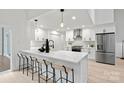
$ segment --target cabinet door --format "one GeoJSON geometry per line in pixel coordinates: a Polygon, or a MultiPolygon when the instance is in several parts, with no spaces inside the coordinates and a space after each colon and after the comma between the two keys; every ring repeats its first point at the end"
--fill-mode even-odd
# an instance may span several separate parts
{"type": "Polygon", "coordinates": [[[89,55],[88,58],[91,59],[95,60],[95,48],[91,48],[89,51],[89,55]]]}
{"type": "Polygon", "coordinates": [[[66,41],[73,41],[73,31],[66,31],[66,41]]]}
{"type": "Polygon", "coordinates": [[[91,29],[84,29],[82,35],[83,33],[82,37],[83,35],[83,40],[86,41],[95,41],[95,30],[91,29]]]}
{"type": "Polygon", "coordinates": [[[84,29],[82,35],[83,33],[82,37],[83,35],[83,40],[85,41],[89,41],[91,37],[90,36],[90,30],[88,29],[84,29]]]}
{"type": "Polygon", "coordinates": [[[90,30],[90,33],[91,41],[95,41],[95,30],[90,30]]]}

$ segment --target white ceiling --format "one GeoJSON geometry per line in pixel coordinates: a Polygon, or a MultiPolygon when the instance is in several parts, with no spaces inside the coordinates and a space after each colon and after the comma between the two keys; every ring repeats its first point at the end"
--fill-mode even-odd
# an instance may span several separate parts
{"type": "Polygon", "coordinates": [[[61,14],[60,9],[0,9],[0,13],[26,13],[26,16],[28,20],[32,20],[33,24],[34,23],[34,19],[37,18],[38,18],[38,23],[39,27],[41,25],[43,25],[43,29],[51,30],[55,30],[59,29],[63,30],[67,30],[67,26],[68,27],[72,29],[77,28],[81,28],[83,24],[84,25],[86,26],[93,25],[93,23],[90,16],[88,12],[88,9],[65,9],[64,14],[64,28],[62,28],[60,27],[61,19],[61,14]],[[75,16],[76,18],[76,20],[72,20],[72,16],[75,16]]]}
{"type": "Polygon", "coordinates": [[[50,10],[41,9],[40,12],[38,9],[37,11],[33,10],[35,12],[32,12],[32,10],[28,11],[30,16],[31,16],[31,17],[28,18],[31,18],[33,16],[31,15],[35,16],[37,12],[37,16],[33,18],[33,22],[34,22],[34,19],[37,18],[38,18],[38,23],[39,27],[41,25],[43,25],[43,29],[56,30],[56,29],[67,30],[67,26],[68,27],[72,29],[77,28],[81,28],[83,24],[84,25],[86,26],[93,25],[93,23],[89,15],[88,10],[89,9],[65,9],[64,14],[64,28],[62,28],[60,27],[61,19],[61,13],[59,9],[50,9],[52,10],[48,9],[50,10]],[[72,20],[72,16],[75,16],[76,18],[76,20],[72,20]],[[39,13],[39,17],[38,15],[39,13]]]}
{"type": "Polygon", "coordinates": [[[32,19],[41,15],[43,15],[48,12],[53,10],[51,9],[26,9],[24,10],[27,14],[27,18],[30,19],[32,19]]]}

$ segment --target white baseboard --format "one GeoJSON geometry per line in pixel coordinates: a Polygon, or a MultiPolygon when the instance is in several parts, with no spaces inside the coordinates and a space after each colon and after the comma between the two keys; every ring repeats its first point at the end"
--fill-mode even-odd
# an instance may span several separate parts
{"type": "Polygon", "coordinates": [[[5,56],[10,59],[10,56],[8,55],[3,55],[5,56]]]}

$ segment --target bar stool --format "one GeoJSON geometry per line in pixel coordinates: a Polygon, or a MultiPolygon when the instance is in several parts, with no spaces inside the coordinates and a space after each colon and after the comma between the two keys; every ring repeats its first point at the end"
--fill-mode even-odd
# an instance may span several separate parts
{"type": "Polygon", "coordinates": [[[23,75],[26,68],[27,72],[27,76],[28,76],[28,72],[31,72],[32,76],[32,81],[34,77],[34,73],[38,72],[37,71],[36,68],[37,70],[36,61],[35,62],[36,58],[35,57],[27,56],[29,55],[24,55],[20,53],[17,53],[17,54],[19,58],[19,72],[22,68],[23,72],[23,75]],[[21,60],[21,59],[22,59],[23,60],[21,60]],[[22,64],[21,62],[22,61],[22,64]],[[30,70],[32,71],[29,71],[30,70]]]}
{"type": "Polygon", "coordinates": [[[30,56],[30,63],[28,63],[28,72],[30,68],[31,69],[32,79],[33,81],[34,77],[34,74],[38,72],[38,64],[36,60],[38,59],[35,57],[30,56]]]}
{"type": "Polygon", "coordinates": [[[74,83],[74,69],[72,68],[67,67],[63,65],[53,64],[52,67],[54,68],[53,77],[54,75],[54,80],[56,83],[60,81],[62,83],[63,83],[63,79],[66,83],[74,83]],[[57,76],[57,71],[56,73],[57,69],[58,70],[60,74],[61,75],[57,76]],[[63,76],[64,73],[65,76],[63,76]],[[70,77],[69,75],[70,73],[70,77]]]}
{"type": "MultiPolygon", "coordinates": [[[[24,75],[24,70],[27,69],[27,64],[26,60],[25,55],[24,55],[20,53],[22,61],[22,65],[20,65],[20,69],[22,66],[23,73],[24,75]]],[[[21,63],[20,62],[20,64],[21,64],[21,63]]]]}
{"type": "Polygon", "coordinates": [[[17,53],[17,55],[19,59],[19,72],[21,69],[21,57],[20,53],[17,53]]]}
{"type": "Polygon", "coordinates": [[[32,81],[34,78],[34,74],[38,72],[37,68],[38,68],[36,61],[37,58],[30,56],[26,55],[23,57],[25,57],[27,64],[27,75],[28,77],[28,73],[29,71],[32,75],[32,81]],[[30,70],[31,70],[31,71],[30,72],[30,70]]]}
{"type": "Polygon", "coordinates": [[[49,62],[45,60],[38,60],[40,59],[36,60],[38,64],[38,81],[40,84],[40,78],[44,80],[45,80],[46,84],[49,80],[53,79],[53,83],[54,81],[53,77],[54,78],[53,74],[54,76],[53,71],[54,73],[54,68],[52,67],[52,63],[49,62]]]}

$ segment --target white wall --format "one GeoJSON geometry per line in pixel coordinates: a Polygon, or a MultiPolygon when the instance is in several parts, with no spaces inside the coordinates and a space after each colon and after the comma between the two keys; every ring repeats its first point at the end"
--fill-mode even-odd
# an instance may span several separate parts
{"type": "Polygon", "coordinates": [[[49,38],[50,40],[54,40],[54,50],[64,50],[64,45],[65,41],[64,43],[65,39],[63,34],[59,34],[57,35],[49,33],[49,38]]]}
{"type": "Polygon", "coordinates": [[[106,24],[98,25],[94,28],[96,29],[96,33],[103,33],[104,28],[106,32],[116,32],[116,28],[114,23],[112,23],[108,24],[110,23],[106,24]]]}
{"type": "Polygon", "coordinates": [[[117,32],[116,30],[117,37],[117,41],[122,42],[120,41],[124,40],[124,9],[116,9],[114,12],[115,17],[114,15],[115,20],[114,18],[115,22],[116,28],[117,32]]]}
{"type": "Polygon", "coordinates": [[[29,37],[29,34],[32,35],[32,37],[33,39],[33,34],[29,31],[28,30],[27,28],[28,24],[26,18],[26,14],[22,12],[19,11],[21,10],[9,10],[3,11],[5,10],[0,10],[0,24],[2,25],[6,25],[11,27],[12,29],[12,43],[11,41],[12,45],[12,61],[11,70],[14,70],[18,68],[18,61],[17,54],[19,50],[28,49],[29,49],[30,42],[28,42],[30,41],[28,40],[32,38],[30,38],[29,37]]]}
{"type": "Polygon", "coordinates": [[[48,31],[46,31],[42,29],[39,28],[35,30],[35,40],[44,40],[48,38],[48,31]]]}
{"type": "Polygon", "coordinates": [[[2,29],[0,29],[0,55],[2,55],[2,29]]]}
{"type": "Polygon", "coordinates": [[[114,22],[114,16],[113,9],[95,9],[95,24],[99,24],[112,23],[114,22]]]}
{"type": "MultiPolygon", "coordinates": [[[[116,48],[117,54],[118,57],[122,57],[122,43],[121,43],[123,39],[124,41],[124,9],[115,9],[114,12],[114,18],[116,29],[116,44],[117,50],[116,48]]],[[[124,54],[124,51],[123,52],[124,54]]]]}

